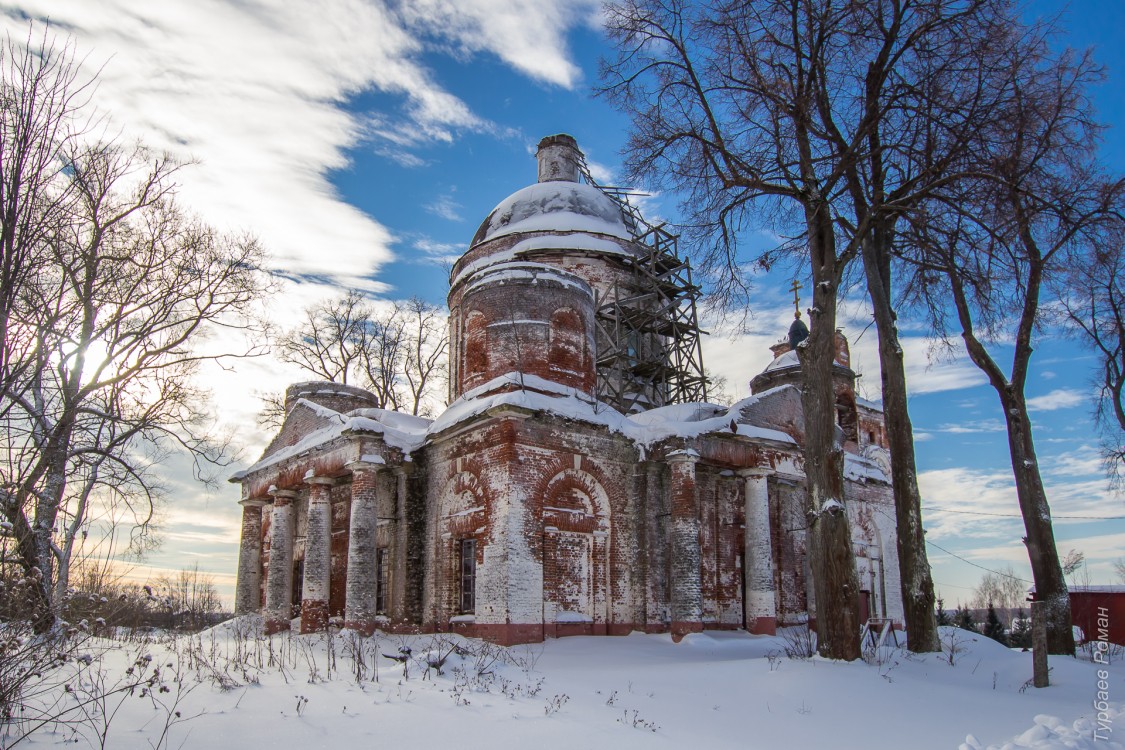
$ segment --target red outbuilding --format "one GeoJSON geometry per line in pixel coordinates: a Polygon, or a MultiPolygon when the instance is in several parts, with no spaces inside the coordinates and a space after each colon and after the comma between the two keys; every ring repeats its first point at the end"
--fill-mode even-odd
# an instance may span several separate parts
{"type": "Polygon", "coordinates": [[[1103,585],[1101,586],[1081,586],[1071,587],[1069,593],[1072,612],[1072,623],[1083,631],[1083,641],[1106,641],[1119,645],[1125,646],[1125,585],[1103,585]]]}

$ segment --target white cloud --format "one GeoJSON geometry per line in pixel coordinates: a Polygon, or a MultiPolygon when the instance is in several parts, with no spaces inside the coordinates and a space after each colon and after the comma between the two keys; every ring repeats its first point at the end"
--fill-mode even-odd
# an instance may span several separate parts
{"type": "Polygon", "coordinates": [[[327,0],[313,4],[277,0],[172,2],[52,0],[22,0],[0,13],[0,24],[16,39],[26,38],[26,18],[50,19],[52,32],[73,38],[88,75],[101,68],[95,102],[110,118],[109,129],[197,163],[182,173],[183,202],[220,228],[252,231],[264,241],[272,266],[296,278],[314,277],[375,291],[378,269],[392,258],[393,237],[379,221],[339,199],[329,180],[330,172],[348,167],[348,151],[365,143],[402,163],[421,163],[409,149],[428,142],[452,140],[459,131],[495,129],[439,84],[421,60],[427,46],[419,30],[432,40],[447,38],[464,51],[493,53],[523,73],[549,83],[573,86],[579,75],[566,50],[566,31],[583,21],[584,5],[544,2],[502,3],[422,2],[397,7],[378,2],[327,0]],[[400,98],[399,111],[355,113],[344,107],[357,94],[374,90],[400,98]]]}
{"type": "MultiPolygon", "coordinates": [[[[710,371],[726,376],[736,395],[749,395],[745,385],[773,359],[769,347],[787,334],[793,319],[792,302],[754,308],[752,318],[742,331],[736,322],[707,320],[702,325],[713,334],[703,338],[704,361],[710,371]]],[[[964,389],[986,382],[984,376],[960,351],[932,338],[905,336],[901,340],[903,349],[909,393],[915,395],[964,389]]],[[[881,399],[881,385],[877,330],[869,324],[863,301],[845,300],[841,305],[838,321],[849,341],[852,369],[861,375],[856,388],[864,398],[874,401],[881,399]]],[[[962,430],[956,425],[946,425],[943,431],[994,431],[1003,429],[1002,425],[978,422],[962,430]]]]}
{"type": "Polygon", "coordinates": [[[1044,395],[1027,399],[1027,406],[1029,411],[1051,411],[1068,408],[1090,403],[1091,399],[1089,394],[1075,389],[1056,389],[1044,395]]]}
{"type": "MultiPolygon", "coordinates": [[[[600,185],[612,186],[617,184],[616,178],[611,168],[598,162],[593,161],[587,157],[586,165],[592,178],[600,185]]],[[[642,210],[647,219],[648,213],[642,210]]]]}
{"type": "Polygon", "coordinates": [[[465,219],[459,212],[461,205],[454,201],[450,195],[443,195],[425,205],[425,210],[434,215],[449,221],[461,222],[465,219]]]}
{"type": "MultiPolygon", "coordinates": [[[[904,321],[899,328],[909,394],[917,395],[958,390],[986,383],[986,377],[968,358],[958,341],[941,339],[926,335],[914,335],[904,321]]],[[[880,360],[878,350],[878,330],[873,326],[869,301],[864,297],[850,296],[841,302],[837,321],[849,337],[853,369],[863,373],[864,388],[874,391],[869,397],[877,400],[880,387],[880,360]]],[[[925,333],[925,327],[917,327],[918,331],[925,333]]]]}
{"type": "Polygon", "coordinates": [[[423,236],[412,242],[412,247],[422,253],[417,262],[432,263],[444,266],[450,266],[458,260],[466,249],[464,243],[438,242],[427,236],[423,236]]]}
{"type": "Polygon", "coordinates": [[[939,540],[951,537],[992,537],[1022,529],[1022,521],[1018,518],[1001,517],[1019,513],[1011,472],[989,472],[956,467],[920,472],[918,477],[926,529],[931,539],[939,540]]]}
{"type": "Polygon", "coordinates": [[[942,424],[935,431],[956,434],[1000,433],[1006,430],[1005,425],[998,420],[992,419],[986,420],[975,420],[959,424],[951,423],[942,424]]]}
{"type": "Polygon", "coordinates": [[[1045,459],[1040,460],[1041,471],[1054,477],[1086,477],[1100,475],[1103,469],[1103,464],[1101,456],[1097,449],[1088,445],[1082,445],[1075,450],[1045,459]]]}
{"type": "Polygon", "coordinates": [[[438,36],[454,44],[463,54],[489,50],[524,74],[546,82],[568,87],[575,87],[580,82],[580,70],[568,57],[564,32],[571,26],[587,23],[601,4],[600,0],[579,0],[569,3],[545,3],[540,0],[409,0],[398,7],[399,11],[410,26],[421,34],[438,36]]]}
{"type": "MultiPolygon", "coordinates": [[[[918,476],[926,528],[932,539],[967,537],[992,537],[1015,533],[1022,536],[1023,524],[1011,471],[981,470],[957,467],[920,472],[918,476]]],[[[1083,517],[1125,516],[1125,503],[1108,488],[1098,466],[1088,461],[1089,447],[1071,453],[1041,459],[1041,469],[1055,527],[1102,522],[1097,520],[1082,520],[1083,517]]]]}

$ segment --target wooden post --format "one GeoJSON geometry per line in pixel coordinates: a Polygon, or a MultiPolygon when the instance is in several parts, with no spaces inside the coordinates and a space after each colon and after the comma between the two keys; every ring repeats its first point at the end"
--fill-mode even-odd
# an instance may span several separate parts
{"type": "Polygon", "coordinates": [[[1049,686],[1048,668],[1047,614],[1046,612],[1047,602],[1038,601],[1031,603],[1033,658],[1033,684],[1037,689],[1049,686]]]}

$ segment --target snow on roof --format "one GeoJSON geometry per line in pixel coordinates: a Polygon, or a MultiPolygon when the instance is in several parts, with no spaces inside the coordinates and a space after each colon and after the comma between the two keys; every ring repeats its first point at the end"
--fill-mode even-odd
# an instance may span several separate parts
{"type": "Polygon", "coordinates": [[[871,401],[860,397],[856,397],[856,405],[862,407],[877,411],[882,412],[883,407],[881,402],[871,401]]]}
{"type": "Polygon", "coordinates": [[[356,410],[353,414],[375,420],[387,427],[406,433],[418,433],[425,432],[432,423],[432,419],[407,414],[403,412],[385,409],[368,408],[356,410]]]}
{"type": "Polygon", "coordinates": [[[428,433],[431,437],[446,431],[496,406],[509,405],[553,414],[567,418],[605,426],[614,431],[622,432],[622,421],[626,418],[610,406],[596,402],[592,397],[576,389],[558,384],[535,375],[512,372],[497,377],[480,386],[465,392],[447,408],[429,428],[428,433]],[[513,385],[518,390],[510,390],[513,385]]]}
{"type": "Polygon", "coordinates": [[[313,449],[339,436],[343,431],[346,420],[343,416],[336,412],[332,412],[338,419],[325,426],[312,431],[296,443],[281,449],[261,459],[249,467],[233,474],[228,481],[239,481],[250,474],[279,463],[290,457],[296,456],[313,449]]]}
{"type": "Polygon", "coordinates": [[[295,403],[309,409],[322,418],[333,419],[342,419],[340,413],[328,407],[323,406],[305,398],[298,398],[295,403]]]}
{"type": "Polygon", "coordinates": [[[490,253],[458,269],[456,277],[465,278],[485,268],[518,259],[525,255],[544,250],[573,250],[621,256],[634,255],[614,241],[579,233],[555,234],[530,237],[519,241],[506,250],[490,253]]]}
{"type": "Polygon", "coordinates": [[[889,479],[877,463],[867,457],[845,452],[844,475],[846,479],[859,482],[877,481],[889,484],[889,479]]]}
{"type": "MultiPolygon", "coordinates": [[[[1125,594],[1125,585],[1072,585],[1068,587],[1069,593],[1102,593],[1125,594]]],[[[1034,591],[1034,587],[1032,587],[1031,591],[1034,591]]]]}
{"type": "Polygon", "coordinates": [[[580,291],[592,296],[592,288],[579,277],[556,266],[538,263],[515,261],[486,268],[474,275],[466,287],[465,294],[482,285],[503,282],[529,280],[535,283],[540,277],[580,291]]]}
{"type": "Polygon", "coordinates": [[[498,377],[463,394],[434,421],[389,410],[366,408],[343,414],[302,399],[299,403],[323,416],[332,417],[329,424],[311,432],[294,445],[281,449],[231,477],[235,481],[339,438],[346,432],[380,433],[387,445],[401,449],[407,455],[421,447],[433,438],[498,406],[511,406],[604,427],[646,448],[669,438],[694,438],[710,433],[728,433],[732,422],[737,423],[737,434],[744,437],[794,445],[794,440],[783,432],[739,422],[742,409],[765,395],[752,396],[729,407],[705,403],[676,404],[628,416],[576,389],[558,384],[538,376],[513,372],[498,377]]]}
{"type": "Polygon", "coordinates": [[[430,424],[430,420],[384,409],[360,409],[344,414],[304,399],[298,399],[297,404],[329,419],[328,424],[311,432],[293,445],[281,449],[263,458],[246,469],[232,474],[231,481],[237,481],[250,474],[277,464],[289,458],[307,452],[338,438],[346,432],[368,432],[382,434],[385,443],[389,446],[398,448],[407,454],[423,445],[426,437],[426,427],[430,424]]]}
{"type": "Polygon", "coordinates": [[[650,425],[663,422],[696,422],[727,413],[729,407],[700,402],[692,402],[664,406],[635,414],[630,417],[633,421],[641,425],[650,425]]]}
{"type": "MultiPolygon", "coordinates": [[[[670,437],[691,438],[714,432],[730,432],[730,422],[738,422],[743,408],[759,400],[763,394],[749,397],[729,407],[701,402],[674,404],[627,416],[579,391],[530,374],[508,373],[464,394],[431,426],[430,435],[436,434],[463,420],[501,404],[517,405],[569,419],[603,425],[643,446],[648,447],[670,437]],[[518,385],[524,390],[485,396],[508,385],[518,385]]],[[[793,439],[781,431],[739,423],[737,433],[742,436],[793,444],[793,439]]]]}
{"type": "Polygon", "coordinates": [[[747,406],[760,400],[760,395],[748,397],[729,407],[703,403],[677,404],[652,410],[628,417],[632,431],[626,434],[637,442],[647,446],[671,437],[692,438],[711,433],[720,432],[731,433],[731,422],[737,423],[737,434],[746,437],[790,444],[795,442],[790,436],[781,431],[747,424],[740,422],[742,410],[747,406]]]}
{"type": "Polygon", "coordinates": [[[472,241],[472,245],[492,238],[520,232],[545,231],[593,232],[628,239],[632,237],[624,223],[620,208],[596,187],[582,183],[555,181],[531,185],[516,192],[497,205],[481,225],[472,241]]]}
{"type": "Polygon", "coordinates": [[[762,372],[767,372],[789,367],[800,367],[797,351],[791,350],[772,360],[762,372]]]}

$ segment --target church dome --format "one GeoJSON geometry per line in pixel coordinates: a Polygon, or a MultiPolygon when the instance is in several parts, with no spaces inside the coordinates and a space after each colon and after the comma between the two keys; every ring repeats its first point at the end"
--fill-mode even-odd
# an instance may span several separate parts
{"type": "Polygon", "coordinates": [[[533,184],[515,192],[496,206],[480,226],[472,240],[470,247],[497,237],[524,232],[581,232],[601,234],[627,240],[631,239],[620,206],[591,184],[557,180],[533,184]]]}

